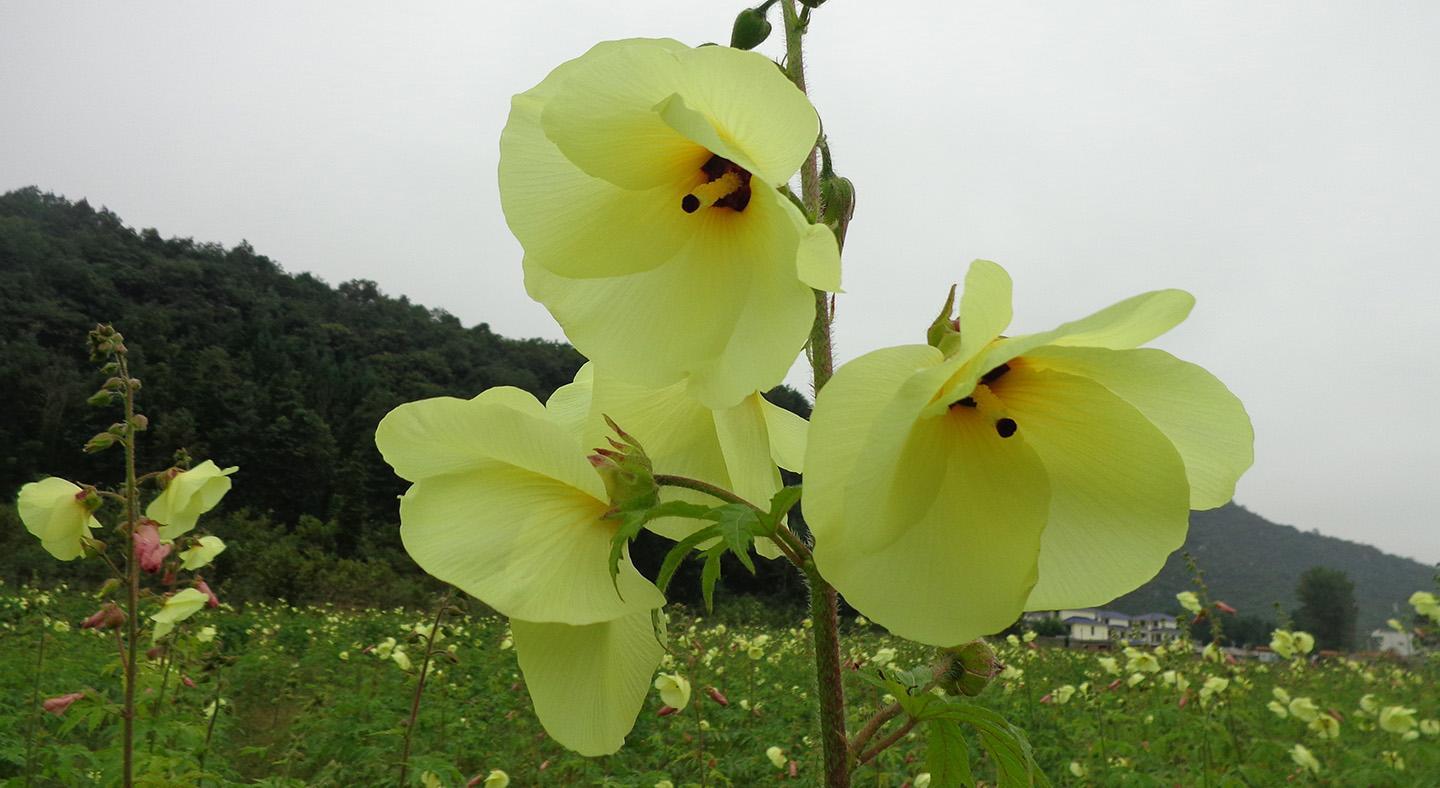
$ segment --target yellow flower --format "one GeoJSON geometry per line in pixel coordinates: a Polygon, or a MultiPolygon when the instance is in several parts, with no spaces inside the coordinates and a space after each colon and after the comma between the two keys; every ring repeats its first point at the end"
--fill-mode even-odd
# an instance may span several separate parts
{"type": "Polygon", "coordinates": [[[25,485],[20,490],[17,503],[19,516],[29,532],[41,540],[43,548],[57,559],[67,562],[83,555],[82,538],[88,537],[90,530],[100,527],[100,523],[91,515],[91,509],[82,501],[86,493],[79,486],[58,477],[50,477],[25,485]]]}
{"type": "Polygon", "coordinates": [[[1299,766],[1317,775],[1321,769],[1321,765],[1309,749],[1298,743],[1291,748],[1290,753],[1292,760],[1299,766]]]}
{"type": "Polygon", "coordinates": [[[1054,691],[1054,699],[1056,703],[1062,705],[1068,703],[1077,691],[1075,687],[1067,684],[1060,687],[1054,691]]]}
{"type": "Polygon", "coordinates": [[[766,756],[774,766],[775,768],[782,769],[787,765],[787,759],[783,750],[777,746],[772,746],[766,749],[766,756]]]}
{"type": "Polygon", "coordinates": [[[1405,763],[1402,756],[1397,751],[1381,751],[1382,760],[1390,767],[1398,771],[1405,771],[1405,763]]]}
{"type": "Polygon", "coordinates": [[[688,680],[679,674],[661,674],[654,680],[654,688],[659,691],[663,703],[669,707],[682,710],[688,707],[691,694],[691,686],[688,680]]]}
{"type": "Polygon", "coordinates": [[[1359,708],[1365,713],[1371,715],[1376,714],[1380,707],[1378,700],[1375,695],[1367,693],[1363,695],[1358,702],[1359,708]]]}
{"type": "Polygon", "coordinates": [[[204,626],[195,635],[197,642],[204,643],[208,643],[214,641],[218,633],[217,629],[213,626],[204,626]]]}
{"type": "Polygon", "coordinates": [[[1278,717],[1283,719],[1288,717],[1289,715],[1288,711],[1285,705],[1278,701],[1273,700],[1268,702],[1267,707],[1270,710],[1278,717]]]}
{"type": "Polygon", "coordinates": [[[818,117],[806,98],[765,56],[718,46],[691,49],[671,39],[604,42],[552,71],[539,85],[515,97],[501,143],[499,178],[502,205],[509,225],[524,249],[526,286],[531,296],[547,306],[580,352],[631,380],[656,388],[687,379],[700,400],[721,409],[781,381],[807,338],[814,314],[813,288],[839,289],[839,256],[834,236],[825,225],[812,225],[780,191],[804,161],[819,135],[818,117]]]}
{"type": "Polygon", "coordinates": [[[162,539],[171,540],[193,529],[200,515],[215,507],[232,486],[228,476],[238,471],[238,467],[233,466],[222,470],[212,461],[206,460],[193,468],[179,473],[172,478],[158,497],[150,503],[146,510],[146,517],[162,524],[159,533],[162,539]]]}
{"type": "Polygon", "coordinates": [[[1419,726],[1420,731],[1427,736],[1431,736],[1440,735],[1440,720],[1430,719],[1420,721],[1419,726]]]}
{"type": "Polygon", "coordinates": [[[157,641],[164,637],[172,631],[175,624],[192,616],[208,604],[209,596],[200,590],[193,588],[188,588],[180,591],[166,599],[161,609],[149,617],[156,622],[153,639],[157,641]]]}
{"type": "Polygon", "coordinates": [[[1193,614],[1199,614],[1202,610],[1197,596],[1194,592],[1188,591],[1183,591],[1176,594],[1176,599],[1183,608],[1193,614]]]}
{"type": "Polygon", "coordinates": [[[1194,299],[1173,289],[1143,294],[1046,333],[1003,337],[1011,319],[1010,278],[998,265],[977,260],[967,273],[957,332],[938,340],[940,347],[913,345],[877,350],[846,364],[819,394],[812,419],[806,461],[805,514],[814,534],[818,569],[854,606],[901,637],[946,647],[1003,629],[1025,609],[1063,609],[1103,604],[1151,579],[1185,537],[1190,510],[1217,507],[1230,499],[1236,479],[1252,462],[1250,421],[1238,400],[1207,371],[1155,349],[1136,349],[1184,319],[1194,299]]]}
{"type": "Polygon", "coordinates": [[[184,569],[192,571],[202,568],[212,562],[216,556],[226,549],[226,545],[218,536],[201,536],[197,545],[181,552],[179,555],[184,569]]]}
{"type": "Polygon", "coordinates": [[[875,654],[871,657],[871,662],[878,667],[882,667],[893,661],[896,657],[896,652],[894,648],[885,647],[877,650],[875,654]]]}
{"type": "Polygon", "coordinates": [[[1143,652],[1132,647],[1128,647],[1124,650],[1127,658],[1126,670],[1153,673],[1159,672],[1162,668],[1153,654],[1143,652]]]}
{"type": "Polygon", "coordinates": [[[1408,602],[1418,614],[1430,618],[1440,624],[1440,600],[1434,593],[1423,591],[1417,591],[1410,596],[1408,602]]]}
{"type": "Polygon", "coordinates": [[[917,774],[912,782],[913,788],[928,788],[932,783],[932,775],[928,772],[922,772],[917,774]]]}
{"type": "Polygon", "coordinates": [[[1199,693],[1202,703],[1206,702],[1211,698],[1224,692],[1229,686],[1229,680],[1221,677],[1211,676],[1204,681],[1199,693]]]}
{"type": "Polygon", "coordinates": [[[1129,676],[1126,682],[1128,687],[1134,687],[1144,682],[1146,678],[1145,673],[1135,672],[1129,676]]]}
{"type": "Polygon", "coordinates": [[[1085,766],[1077,761],[1072,760],[1069,764],[1068,769],[1073,776],[1077,778],[1084,778],[1088,772],[1085,766]]]}
{"type": "Polygon", "coordinates": [[[1397,706],[1390,706],[1382,709],[1379,714],[1379,724],[1382,729],[1389,732],[1399,734],[1405,734],[1417,726],[1416,709],[1397,706]]]}
{"type": "Polygon", "coordinates": [[[1097,659],[1098,663],[1105,672],[1110,675],[1118,675],[1121,671],[1118,665],[1118,661],[1112,657],[1101,657],[1097,659]]]}
{"type": "Polygon", "coordinates": [[[1292,636],[1295,649],[1299,654],[1308,654],[1313,650],[1314,644],[1314,638],[1310,633],[1302,631],[1292,632],[1292,636]]]}
{"type": "Polygon", "coordinates": [[[613,582],[607,569],[615,521],[603,518],[610,506],[602,479],[585,459],[587,452],[567,420],[517,388],[490,388],[473,399],[437,398],[402,405],[386,416],[377,429],[377,447],[399,475],[413,483],[400,502],[401,539],[408,553],[426,572],[469,593],[510,618],[513,642],[536,713],[548,733],[561,744],[586,756],[618,751],[643,705],[651,677],[663,651],[650,615],[665,599],[623,553],[613,582]]]}
{"type": "Polygon", "coordinates": [[[508,774],[502,770],[498,769],[493,769],[487,775],[481,784],[482,788],[508,788],[510,781],[508,774]]]}
{"type": "Polygon", "coordinates": [[[1279,686],[1272,689],[1272,696],[1279,702],[1287,704],[1290,702],[1291,698],[1287,691],[1279,686]]]}
{"type": "Polygon", "coordinates": [[[390,657],[393,662],[403,671],[409,672],[413,666],[408,656],[403,650],[397,648],[392,650],[390,657]]]}
{"type": "Polygon", "coordinates": [[[1328,739],[1337,738],[1340,733],[1340,722],[1328,714],[1321,714],[1314,719],[1310,721],[1307,727],[1321,739],[1328,739]]]}
{"type": "Polygon", "coordinates": [[[1282,657],[1287,659],[1292,658],[1295,654],[1295,641],[1292,633],[1286,630],[1277,629],[1272,632],[1272,639],[1269,645],[1272,651],[1282,657]]]}
{"type": "Polygon", "coordinates": [[[1288,708],[1292,716],[1301,721],[1306,722],[1310,722],[1316,719],[1320,713],[1319,709],[1309,697],[1300,697],[1294,699],[1289,703],[1288,708]]]}

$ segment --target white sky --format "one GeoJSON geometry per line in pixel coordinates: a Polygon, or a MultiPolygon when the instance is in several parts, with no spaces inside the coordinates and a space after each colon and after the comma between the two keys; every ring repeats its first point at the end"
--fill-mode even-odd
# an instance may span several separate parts
{"type": "MultiPolygon", "coordinates": [[[[837,343],[842,361],[877,347],[920,341],[948,286],[975,256],[1002,262],[1016,279],[1016,331],[1040,330],[1145,289],[1189,288],[1200,300],[1192,319],[1158,344],[1217,373],[1246,401],[1257,427],[1257,466],[1243,479],[1236,499],[1267,517],[1431,562],[1440,561],[1440,367],[1440,4],[1432,2],[980,3],[831,1],[816,13],[809,44],[812,95],[830,134],[839,170],[857,182],[859,207],[849,240],[837,343]]],[[[511,336],[563,337],[546,312],[523,295],[519,247],[503,224],[495,183],[498,138],[511,96],[600,39],[668,35],[693,44],[725,40],[738,3],[664,1],[392,4],[293,2],[9,2],[0,3],[0,191],[31,184],[110,208],[133,225],[230,245],[245,239],[292,271],[311,271],[334,283],[357,277],[511,336]]]]}

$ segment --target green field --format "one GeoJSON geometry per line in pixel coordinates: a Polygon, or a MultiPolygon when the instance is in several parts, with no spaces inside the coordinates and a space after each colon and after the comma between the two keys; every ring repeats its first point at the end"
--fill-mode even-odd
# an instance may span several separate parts
{"type": "MultiPolygon", "coordinates": [[[[1216,664],[1174,653],[1158,653],[1154,673],[1127,669],[1127,655],[1116,652],[1118,674],[1108,673],[1096,654],[995,642],[1008,671],[977,699],[1027,730],[1039,762],[1056,785],[1432,785],[1440,783],[1440,737],[1426,721],[1440,718],[1440,660],[1359,662],[1334,657],[1317,664],[1216,664]],[[1305,697],[1338,723],[1338,736],[1329,739],[1288,711],[1284,719],[1267,707],[1281,687],[1306,717],[1305,697]],[[1416,709],[1414,736],[1380,728],[1378,711],[1389,705],[1416,709]],[[1298,742],[1320,763],[1318,775],[1301,769],[1290,753],[1298,742]],[[1209,677],[1229,679],[1228,687],[1203,699],[1201,689],[1209,677]]],[[[455,611],[445,619],[412,740],[408,784],[458,786],[495,768],[508,772],[514,785],[704,785],[816,784],[820,770],[811,709],[813,667],[806,622],[780,623],[754,603],[721,599],[723,618],[672,615],[670,668],[693,682],[692,704],[681,713],[660,717],[661,699],[653,692],[624,751],[606,758],[583,759],[547,740],[529,707],[503,619],[455,611]],[[786,762],[777,768],[766,755],[769,747],[782,748],[786,762]],[[713,700],[707,688],[716,688],[729,705],[713,700]],[[739,624],[770,618],[767,626],[739,624]]],[[[427,646],[420,633],[435,611],[298,608],[277,604],[205,611],[184,623],[172,657],[145,661],[140,694],[137,775],[146,785],[396,785],[416,678],[427,646]],[[388,637],[396,640],[390,657],[376,655],[388,637]],[[214,627],[215,639],[200,643],[205,627],[214,627]],[[220,699],[212,733],[208,711],[220,699]]],[[[45,592],[0,585],[0,782],[42,785],[113,784],[119,771],[119,662],[114,637],[77,626],[96,606],[78,591],[45,592]],[[60,716],[41,712],[35,700],[83,691],[87,694],[60,716]],[[43,668],[35,681],[43,637],[43,668]]],[[[851,660],[870,669],[893,648],[893,665],[911,667],[929,661],[929,651],[858,621],[847,626],[844,640],[851,660]]],[[[923,741],[913,733],[857,774],[856,785],[903,786],[925,771],[923,741]]],[[[878,691],[856,680],[850,688],[852,731],[884,700],[878,691]]],[[[982,782],[992,769],[972,742],[972,761],[982,782]]]]}

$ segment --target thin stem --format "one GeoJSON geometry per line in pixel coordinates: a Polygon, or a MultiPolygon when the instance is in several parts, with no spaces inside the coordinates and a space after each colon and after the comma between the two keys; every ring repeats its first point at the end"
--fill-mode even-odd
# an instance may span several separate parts
{"type": "Polygon", "coordinates": [[[400,785],[406,785],[408,765],[413,733],[416,726],[422,694],[424,689],[433,652],[434,643],[444,614],[449,605],[455,588],[449,587],[439,606],[426,641],[426,647],[412,699],[412,705],[404,739],[400,768],[400,785]]]}
{"type": "MultiPolygon", "coordinates": [[[[731,492],[721,487],[699,480],[681,476],[662,474],[656,474],[654,478],[657,485],[678,487],[704,493],[723,501],[748,507],[758,513],[769,514],[765,510],[731,492]]],[[[796,566],[802,568],[810,556],[809,548],[781,521],[771,539],[786,557],[796,566]]]]}
{"type": "Polygon", "coordinates": [[[882,739],[858,758],[858,764],[863,765],[874,759],[882,752],[895,744],[915,727],[919,720],[911,717],[900,727],[882,739]]]}
{"type": "Polygon", "coordinates": [[[896,702],[879,710],[861,729],[850,743],[849,747],[852,753],[859,753],[870,740],[883,726],[887,722],[900,714],[902,710],[900,703],[896,702]]]}
{"type": "Polygon", "coordinates": [[[127,788],[133,787],[133,766],[135,699],[138,645],[139,566],[136,557],[136,525],[138,508],[138,486],[136,472],[134,410],[135,390],[132,384],[125,357],[122,353],[117,358],[121,378],[125,383],[125,464],[126,480],[124,492],[127,539],[126,565],[127,571],[127,645],[124,702],[122,711],[123,729],[123,763],[122,784],[127,788]]]}
{"type": "Polygon", "coordinates": [[[31,785],[34,771],[33,752],[36,741],[36,728],[40,714],[40,702],[41,680],[43,674],[47,626],[41,616],[37,650],[38,654],[32,693],[31,714],[28,726],[27,737],[25,787],[31,785]]]}
{"type": "Polygon", "coordinates": [[[207,727],[206,735],[198,759],[198,768],[203,776],[205,762],[212,738],[216,720],[220,710],[220,697],[221,687],[220,676],[217,670],[214,675],[215,681],[215,691],[212,700],[212,712],[207,727]]]}

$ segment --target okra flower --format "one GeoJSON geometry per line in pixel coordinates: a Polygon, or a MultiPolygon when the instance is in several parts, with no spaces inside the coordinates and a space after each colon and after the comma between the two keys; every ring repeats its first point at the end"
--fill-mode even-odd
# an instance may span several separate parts
{"type": "Polygon", "coordinates": [[[228,476],[238,471],[238,467],[233,466],[222,470],[213,461],[207,460],[189,470],[180,472],[170,479],[164,490],[146,509],[146,517],[162,524],[159,534],[162,539],[172,540],[194,528],[200,515],[215,507],[232,486],[228,476]]]}
{"type": "Polygon", "coordinates": [[[525,250],[526,290],[551,311],[579,351],[603,366],[644,385],[659,387],[685,379],[705,403],[720,409],[780,382],[805,342],[815,313],[812,287],[833,291],[839,288],[839,256],[834,236],[825,225],[814,225],[778,190],[795,174],[817,140],[819,119],[804,95],[764,55],[716,46],[691,49],[671,39],[605,41],[552,71],[539,85],[515,97],[501,141],[499,176],[501,199],[507,222],[525,250]]]}
{"type": "Polygon", "coordinates": [[[384,418],[377,431],[377,446],[399,476],[413,482],[400,504],[402,542],[413,559],[430,574],[463,590],[511,618],[513,642],[538,717],[551,737],[586,756],[617,751],[638,715],[662,652],[651,616],[665,601],[623,553],[613,581],[606,569],[615,522],[604,517],[610,506],[601,478],[589,464],[579,435],[527,393],[507,387],[487,390],[470,401],[444,397],[403,404],[384,418]]]}
{"type": "Polygon", "coordinates": [[[196,545],[183,551],[179,554],[184,569],[192,571],[205,567],[226,549],[226,545],[219,537],[207,535],[200,538],[196,545]]]}
{"type": "Polygon", "coordinates": [[[1389,706],[1381,709],[1378,719],[1380,727],[1385,731],[1398,734],[1404,734],[1417,727],[1416,709],[1397,706],[1389,706]]]}
{"type": "Polygon", "coordinates": [[[669,707],[681,710],[685,709],[689,704],[691,693],[691,686],[689,681],[679,674],[661,674],[655,679],[654,688],[659,691],[662,702],[669,707]]]}
{"type": "Polygon", "coordinates": [[[805,510],[820,571],[856,608],[902,637],[945,647],[1003,629],[1023,610],[1079,608],[1102,605],[1151,579],[1185,538],[1190,508],[1212,508],[1230,500],[1237,478],[1252,463],[1251,424],[1240,402],[1210,373],[1159,350],[1137,348],[1184,320],[1194,300],[1175,289],[1142,294],[1048,332],[1002,337],[1011,320],[1011,279],[997,264],[976,260],[967,274],[958,322],[951,324],[947,311],[931,330],[933,344],[884,348],[847,363],[818,395],[807,444],[805,510]]]}
{"type": "Polygon", "coordinates": [[[161,610],[150,616],[155,623],[153,639],[157,641],[169,634],[173,629],[175,624],[192,616],[208,604],[210,596],[204,592],[195,588],[188,588],[180,591],[165,600],[161,610]]]}
{"type": "Polygon", "coordinates": [[[89,536],[90,530],[100,527],[100,523],[91,515],[92,509],[85,504],[86,492],[80,487],[59,477],[49,477],[21,487],[17,503],[18,513],[27,530],[41,540],[42,547],[58,560],[69,561],[81,556],[83,552],[82,539],[89,536]]]}
{"type": "Polygon", "coordinates": [[[1183,608],[1193,614],[1198,615],[1201,611],[1201,606],[1197,596],[1193,591],[1183,591],[1176,594],[1176,600],[1183,608]]]}
{"type": "Polygon", "coordinates": [[[1318,774],[1321,769],[1321,765],[1310,750],[1297,742],[1291,749],[1290,754],[1294,763],[1304,769],[1309,771],[1313,774],[1318,774]]]}

